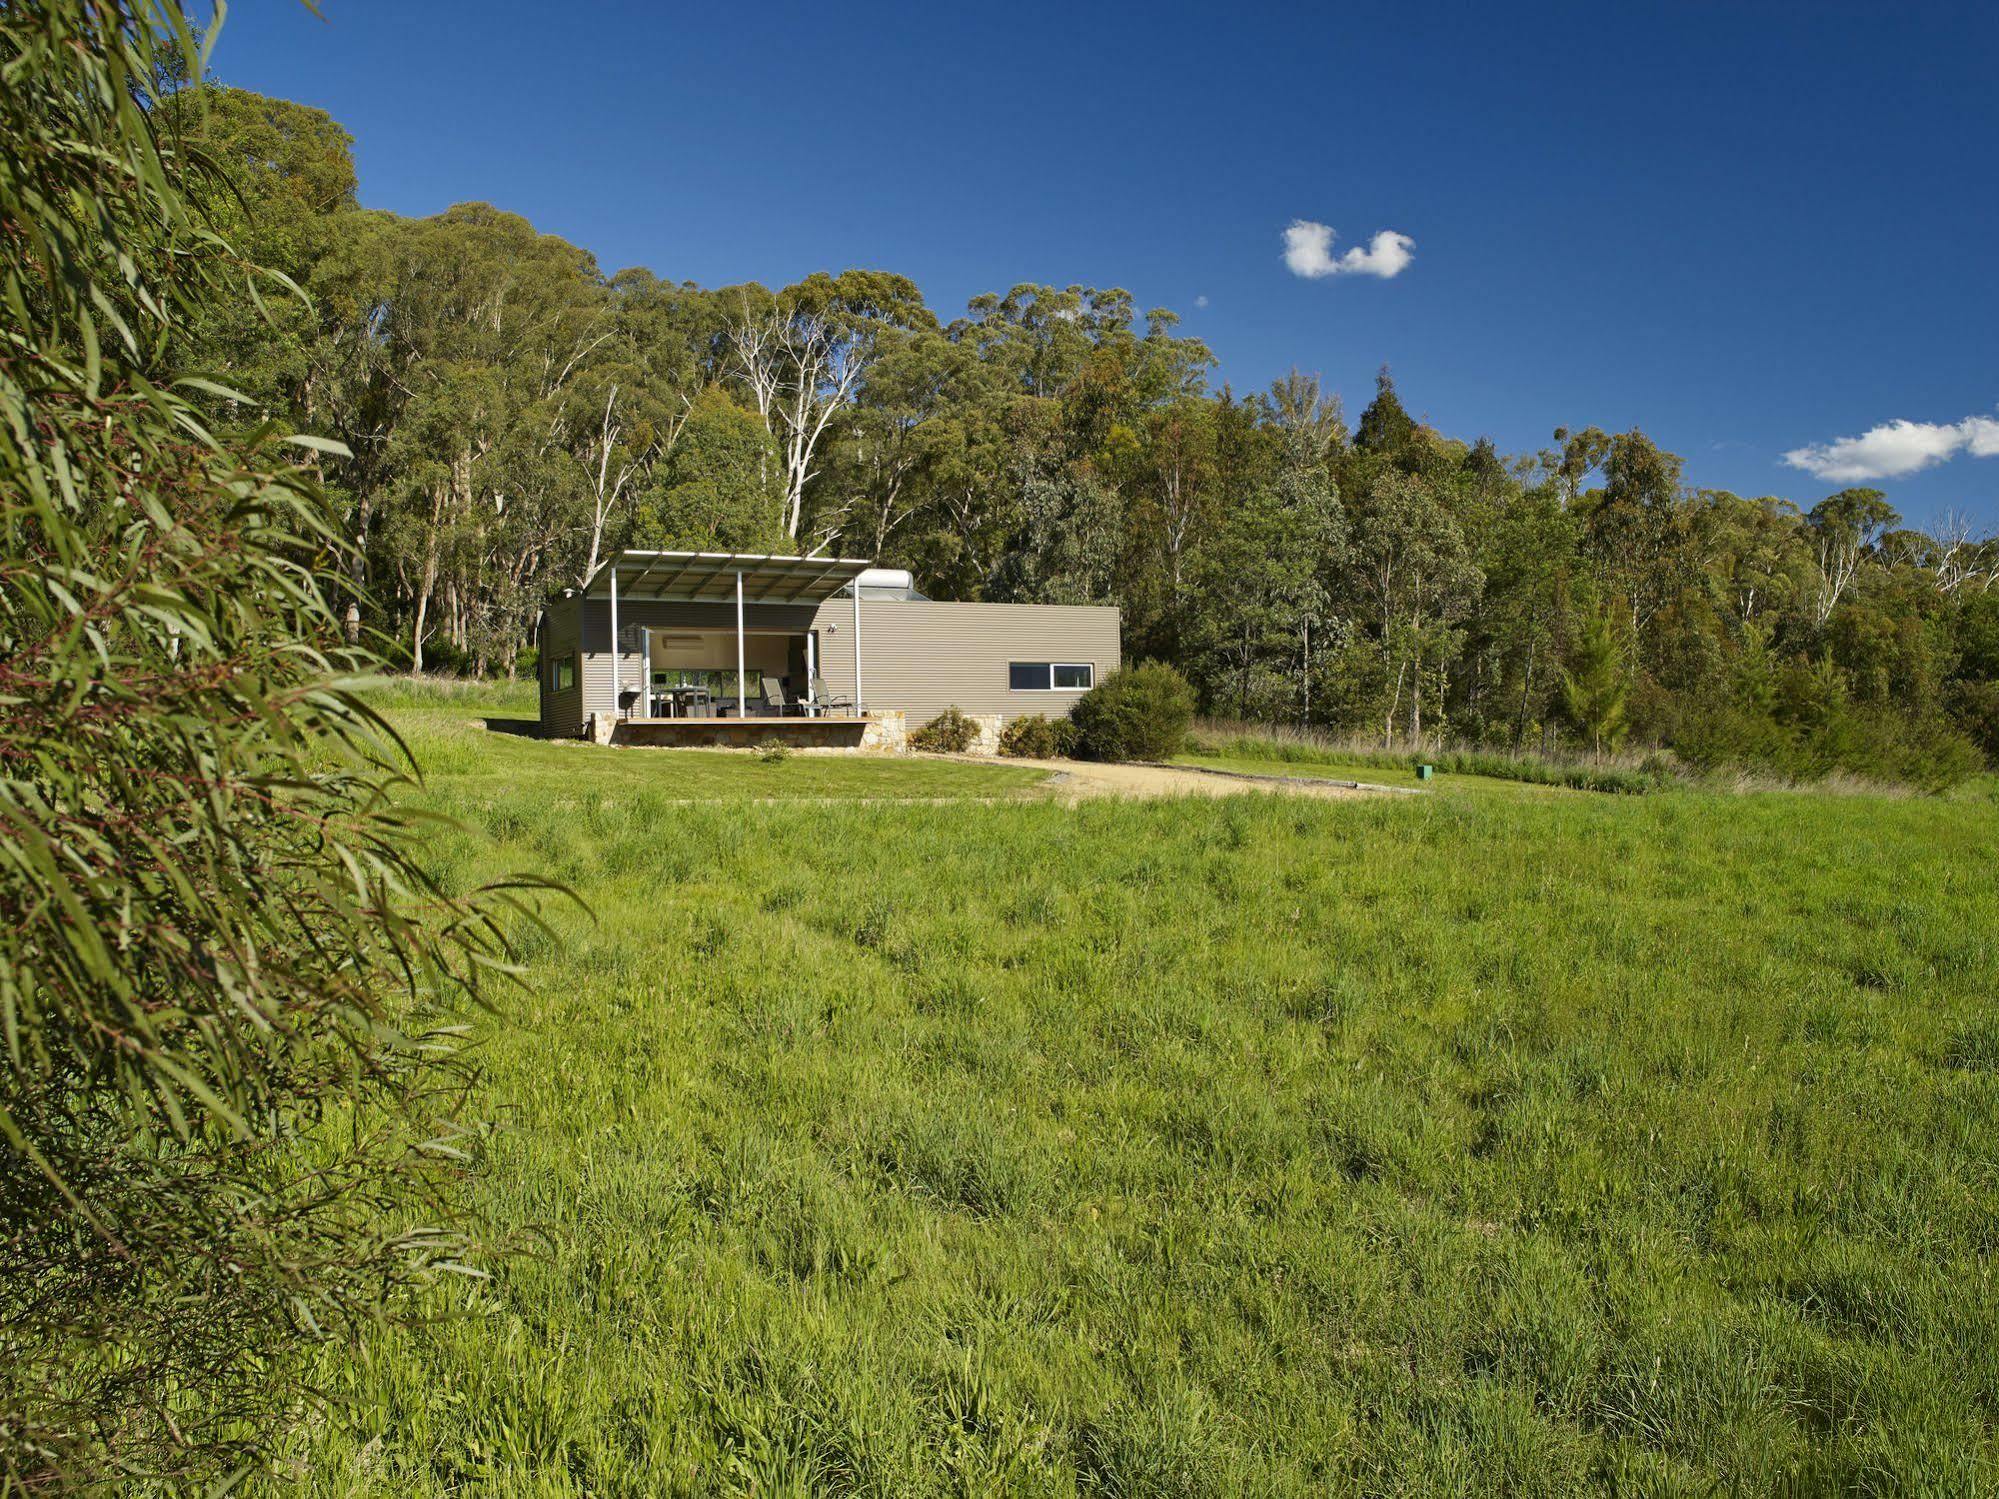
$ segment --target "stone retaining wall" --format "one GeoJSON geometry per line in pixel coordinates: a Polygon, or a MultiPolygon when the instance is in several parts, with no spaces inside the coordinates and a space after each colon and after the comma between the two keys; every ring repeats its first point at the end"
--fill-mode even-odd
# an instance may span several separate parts
{"type": "Polygon", "coordinates": [[[864,752],[888,754],[906,754],[909,750],[907,719],[903,710],[869,710],[866,715],[867,721],[858,746],[864,752]]]}

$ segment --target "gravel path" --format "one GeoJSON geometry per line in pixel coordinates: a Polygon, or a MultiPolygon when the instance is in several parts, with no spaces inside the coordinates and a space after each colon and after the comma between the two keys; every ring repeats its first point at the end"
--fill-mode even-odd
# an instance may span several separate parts
{"type": "Polygon", "coordinates": [[[1337,799],[1387,794],[1422,794],[1411,789],[1299,777],[1265,776],[1150,763],[1103,764],[1094,762],[1023,760],[1005,762],[1050,771],[1050,795],[1071,801],[1100,796],[1155,798],[1191,795],[1222,796],[1251,791],[1274,792],[1337,799]]]}

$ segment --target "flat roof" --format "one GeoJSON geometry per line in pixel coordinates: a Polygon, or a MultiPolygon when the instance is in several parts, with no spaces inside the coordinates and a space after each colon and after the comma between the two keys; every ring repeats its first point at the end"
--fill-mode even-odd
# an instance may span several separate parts
{"type": "Polygon", "coordinates": [[[740,574],[744,600],[761,603],[802,603],[823,601],[846,588],[874,562],[862,559],[707,552],[657,551],[626,549],[603,561],[582,587],[584,596],[595,598],[608,597],[614,568],[620,598],[634,598],[733,602],[740,574]]]}

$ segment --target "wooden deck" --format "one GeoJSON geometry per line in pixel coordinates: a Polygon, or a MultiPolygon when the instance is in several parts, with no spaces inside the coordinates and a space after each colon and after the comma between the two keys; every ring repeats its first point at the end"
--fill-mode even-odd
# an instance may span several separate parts
{"type": "Polygon", "coordinates": [[[861,744],[868,720],[861,716],[780,717],[723,718],[621,718],[613,732],[613,744],[646,746],[751,748],[775,740],[795,748],[857,748],[861,744]]]}

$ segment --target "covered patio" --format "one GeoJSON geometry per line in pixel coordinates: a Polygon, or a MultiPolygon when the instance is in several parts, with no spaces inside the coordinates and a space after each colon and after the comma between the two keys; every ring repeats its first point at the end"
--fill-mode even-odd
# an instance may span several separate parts
{"type": "Polygon", "coordinates": [[[607,599],[614,647],[610,655],[612,701],[618,705],[612,738],[630,744],[752,746],[775,738],[798,746],[855,747],[866,733],[860,599],[854,581],[872,565],[867,560],[754,554],[624,550],[604,563],[585,585],[585,595],[607,599]],[[855,596],[847,640],[823,643],[812,623],[822,604],[844,592],[855,596]],[[852,694],[828,692],[822,674],[821,652],[828,644],[840,652],[855,684],[852,694]]]}

